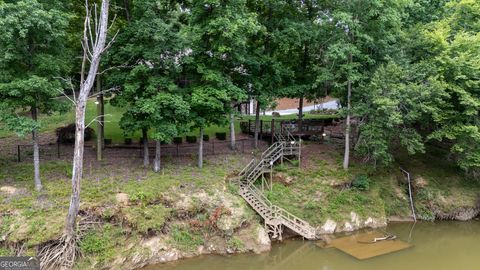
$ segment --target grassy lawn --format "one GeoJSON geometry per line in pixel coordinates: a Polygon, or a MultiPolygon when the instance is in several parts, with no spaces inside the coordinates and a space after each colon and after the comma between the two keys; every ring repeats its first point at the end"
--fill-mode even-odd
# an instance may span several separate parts
{"type": "MultiPolygon", "coordinates": [[[[115,143],[123,143],[125,136],[123,131],[119,125],[120,120],[124,111],[122,108],[114,107],[107,102],[105,103],[105,114],[107,115],[105,118],[105,138],[110,139],[115,143]]],[[[64,114],[56,113],[52,115],[42,115],[39,119],[41,126],[41,132],[55,132],[56,128],[74,123],[75,116],[73,108],[72,110],[64,114]]],[[[205,129],[205,134],[214,139],[216,132],[229,132],[229,125],[227,124],[224,126],[220,126],[214,125],[210,126],[205,129]]],[[[93,100],[90,100],[87,105],[86,112],[86,124],[89,124],[96,115],[96,105],[93,100]]],[[[235,122],[235,129],[237,134],[241,132],[240,127],[240,121],[247,120],[254,120],[256,116],[238,116],[235,122]]],[[[327,115],[309,114],[305,114],[305,119],[327,119],[334,118],[337,116],[327,115]]],[[[279,117],[275,117],[275,119],[283,120],[288,119],[295,119],[296,115],[283,115],[279,117]]],[[[0,130],[0,138],[14,136],[15,134],[5,131],[0,130]]],[[[141,137],[141,132],[140,131],[128,136],[137,142],[141,137]]],[[[198,136],[200,130],[194,129],[183,136],[188,135],[198,136]]],[[[259,118],[264,121],[271,121],[272,116],[262,116],[259,118]]],[[[95,129],[97,124],[94,123],[90,126],[95,129]]]]}
{"type": "MultiPolygon", "coordinates": [[[[120,108],[114,107],[107,103],[105,106],[105,114],[110,115],[105,118],[105,134],[106,138],[111,138],[117,141],[123,140],[123,133],[118,124],[123,112],[120,108]]],[[[75,117],[73,108],[68,112],[63,114],[57,113],[50,115],[42,115],[38,118],[41,126],[41,132],[55,132],[55,129],[59,127],[74,123],[75,117]]],[[[87,103],[86,114],[86,124],[90,123],[96,116],[96,105],[93,100],[92,100],[87,103]]],[[[0,138],[14,136],[15,134],[5,131],[0,130],[0,138]]],[[[95,129],[97,125],[94,123],[90,126],[95,129]]]]}
{"type": "MultiPolygon", "coordinates": [[[[379,190],[377,186],[373,185],[367,190],[352,188],[346,185],[353,181],[357,176],[366,173],[361,167],[353,167],[350,171],[346,172],[341,168],[341,164],[334,161],[334,165],[322,158],[312,159],[309,169],[294,167],[287,165],[276,167],[277,174],[282,178],[292,180],[291,184],[287,185],[277,182],[274,183],[272,191],[267,192],[267,197],[275,203],[296,215],[306,220],[314,226],[322,225],[328,218],[340,222],[350,219],[350,213],[353,211],[363,218],[372,217],[376,218],[385,216],[385,211],[384,202],[379,195],[379,190]]],[[[328,154],[336,157],[337,153],[332,152],[328,154]]]]}

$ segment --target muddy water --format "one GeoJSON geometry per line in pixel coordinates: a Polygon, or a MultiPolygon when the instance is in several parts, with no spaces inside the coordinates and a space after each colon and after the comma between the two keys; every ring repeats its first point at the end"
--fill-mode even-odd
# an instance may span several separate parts
{"type": "Polygon", "coordinates": [[[290,240],[273,246],[271,252],[258,255],[249,254],[226,256],[204,256],[172,263],[148,267],[147,270],[161,270],[165,269],[186,270],[223,270],[227,269],[238,270],[335,270],[403,270],[429,269],[440,270],[480,270],[480,221],[462,222],[417,223],[412,230],[412,224],[392,224],[386,229],[390,232],[396,234],[399,239],[410,242],[415,246],[410,249],[362,261],[356,259],[335,249],[321,249],[312,242],[297,240],[290,240]]]}

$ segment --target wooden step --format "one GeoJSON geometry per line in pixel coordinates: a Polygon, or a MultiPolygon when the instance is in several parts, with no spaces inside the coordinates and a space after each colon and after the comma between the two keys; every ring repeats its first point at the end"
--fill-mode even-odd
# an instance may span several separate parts
{"type": "MultiPolygon", "coordinates": [[[[280,133],[276,140],[280,142],[273,145],[262,154],[262,159],[257,163],[255,165],[253,159],[242,172],[239,184],[240,188],[239,193],[257,213],[261,215],[264,219],[266,224],[274,226],[283,225],[291,229],[300,235],[308,239],[315,239],[316,237],[314,228],[282,209],[282,211],[286,212],[288,217],[295,217],[293,220],[289,219],[285,219],[281,216],[276,216],[274,219],[274,213],[267,203],[263,200],[261,196],[252,191],[248,186],[255,182],[262,174],[271,172],[271,165],[285,155],[299,155],[299,144],[289,145],[290,141],[296,140],[290,135],[285,137],[280,133]]],[[[276,238],[278,235],[274,235],[276,238]]]]}

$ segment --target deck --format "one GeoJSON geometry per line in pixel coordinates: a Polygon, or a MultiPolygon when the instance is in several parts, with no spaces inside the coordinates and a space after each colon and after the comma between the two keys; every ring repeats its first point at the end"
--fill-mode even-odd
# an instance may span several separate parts
{"type": "MultiPolygon", "coordinates": [[[[275,118],[269,121],[260,120],[259,131],[259,139],[269,140],[273,141],[275,137],[275,131],[281,130],[288,129],[292,135],[296,136],[307,137],[314,135],[322,135],[325,131],[325,127],[331,126],[335,125],[335,121],[338,120],[333,118],[325,119],[303,119],[301,122],[297,119],[275,119],[275,118]]],[[[254,135],[255,131],[255,120],[249,120],[240,122],[241,131],[245,134],[254,135]]]]}

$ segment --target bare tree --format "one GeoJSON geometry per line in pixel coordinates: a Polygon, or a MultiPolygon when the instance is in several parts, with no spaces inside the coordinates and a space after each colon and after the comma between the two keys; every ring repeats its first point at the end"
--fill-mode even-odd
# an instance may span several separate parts
{"type": "Polygon", "coordinates": [[[50,269],[71,268],[78,254],[76,230],[76,218],[79,210],[80,200],[80,185],[83,174],[84,141],[85,119],[85,111],[89,95],[94,83],[102,54],[109,48],[113,41],[107,44],[106,43],[108,27],[109,0],[102,0],[101,5],[100,12],[97,14],[97,6],[95,3],[91,9],[87,0],[85,2],[86,14],[84,25],[84,34],[82,39],[83,57],[80,75],[81,75],[80,86],[78,96],[74,98],[76,116],[75,121],[76,124],[75,141],[72,174],[72,191],[69,209],[65,225],[63,236],[57,241],[49,244],[45,246],[38,252],[41,259],[42,269],[50,269]]]}
{"type": "Polygon", "coordinates": [[[86,0],[86,10],[87,12],[84,25],[84,34],[82,42],[83,50],[83,56],[81,72],[80,90],[76,102],[75,110],[76,116],[75,121],[76,125],[74,155],[73,161],[72,178],[72,192],[69,210],[66,222],[65,231],[66,235],[74,235],[75,223],[76,217],[78,213],[80,198],[80,184],[83,174],[84,135],[85,127],[85,111],[89,94],[93,86],[98,69],[102,53],[111,45],[106,45],[106,41],[108,26],[108,18],[109,0],[102,0],[100,14],[98,18],[96,16],[96,4],[94,8],[94,17],[92,21],[92,13],[88,6],[88,0],[86,0]],[[88,73],[85,72],[89,63],[88,73]]]}

